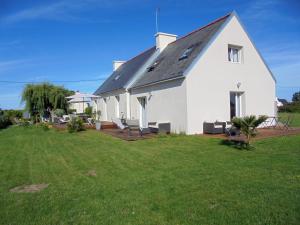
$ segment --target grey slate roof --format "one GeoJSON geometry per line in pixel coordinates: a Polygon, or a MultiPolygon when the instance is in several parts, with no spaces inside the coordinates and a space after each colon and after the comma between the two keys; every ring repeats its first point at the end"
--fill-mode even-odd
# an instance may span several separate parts
{"type": "Polygon", "coordinates": [[[179,77],[183,77],[183,73],[199,54],[204,48],[208,43],[212,37],[219,29],[226,20],[230,15],[229,14],[183,37],[169,44],[156,59],[155,62],[159,62],[152,71],[145,71],[141,78],[136,81],[133,87],[137,87],[161,81],[179,77]],[[179,59],[186,50],[192,46],[192,50],[187,58],[180,60],[179,59]]]}
{"type": "Polygon", "coordinates": [[[156,49],[157,48],[153,47],[133,58],[123,64],[115,71],[112,74],[93,94],[98,95],[115,90],[124,88],[125,86],[131,79],[135,74],[146,62],[152,55],[155,51],[156,49]]]}
{"type": "MultiPolygon", "coordinates": [[[[158,62],[152,71],[146,70],[138,80],[134,83],[132,87],[139,87],[145,85],[150,84],[169,79],[183,77],[184,72],[205,47],[214,35],[225,22],[230,15],[229,14],[207,25],[196,30],[187,35],[182,37],[171,43],[160,53],[155,62],[158,62]],[[179,60],[184,52],[192,46],[192,50],[185,59],[179,60]]],[[[133,78],[135,74],[147,61],[154,53],[156,49],[155,46],[128,61],[121,66],[98,88],[94,94],[97,95],[116,90],[125,88],[125,85],[133,78]]]]}

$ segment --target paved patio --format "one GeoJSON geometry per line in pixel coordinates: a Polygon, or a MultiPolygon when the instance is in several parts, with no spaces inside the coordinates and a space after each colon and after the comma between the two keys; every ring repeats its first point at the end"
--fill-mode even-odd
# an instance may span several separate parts
{"type": "Polygon", "coordinates": [[[119,138],[123,140],[130,141],[134,141],[138,140],[149,139],[154,137],[158,135],[155,134],[153,133],[143,134],[141,137],[139,131],[133,130],[135,131],[131,131],[130,136],[128,130],[114,129],[101,129],[100,133],[101,132],[110,135],[114,137],[119,138]]]}

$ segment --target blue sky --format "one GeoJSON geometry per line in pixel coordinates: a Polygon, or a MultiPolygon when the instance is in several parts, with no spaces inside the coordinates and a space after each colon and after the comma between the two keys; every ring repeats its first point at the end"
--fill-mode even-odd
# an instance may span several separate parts
{"type": "MultiPolygon", "coordinates": [[[[106,78],[112,72],[112,60],[127,60],[144,50],[154,45],[155,23],[155,9],[160,6],[159,31],[177,34],[181,36],[207,23],[232,11],[236,10],[252,38],[273,72],[277,79],[277,95],[282,98],[291,99],[292,93],[300,90],[300,0],[271,0],[253,1],[245,0],[235,1],[231,0],[217,1],[166,0],[162,1],[148,0],[125,0],[121,1],[109,0],[25,0],[0,0],[0,81],[7,81],[38,82],[47,81],[62,85],[73,90],[93,93],[100,84],[102,80],[86,82],[60,82],[64,81],[93,80],[106,78]]],[[[0,83],[0,108],[21,108],[20,97],[24,84],[0,83]]]]}

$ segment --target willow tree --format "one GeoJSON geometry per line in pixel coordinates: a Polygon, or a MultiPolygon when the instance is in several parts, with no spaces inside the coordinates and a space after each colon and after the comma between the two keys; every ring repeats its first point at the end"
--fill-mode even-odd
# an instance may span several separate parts
{"type": "Polygon", "coordinates": [[[68,108],[68,103],[65,97],[74,94],[74,92],[66,89],[61,86],[56,86],[52,84],[48,83],[42,83],[38,84],[30,84],[26,85],[23,91],[22,96],[22,102],[25,102],[25,106],[26,110],[28,110],[31,115],[36,116],[44,116],[49,113],[53,110],[58,109],[63,109],[66,111],[68,108]]]}

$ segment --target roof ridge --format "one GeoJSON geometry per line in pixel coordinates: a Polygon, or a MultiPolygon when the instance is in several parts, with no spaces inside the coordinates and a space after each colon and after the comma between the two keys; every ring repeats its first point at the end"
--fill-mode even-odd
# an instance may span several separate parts
{"type": "Polygon", "coordinates": [[[199,31],[212,25],[228,17],[232,14],[232,12],[227,14],[226,15],[219,18],[207,24],[192,31],[185,35],[170,43],[168,44],[172,44],[189,36],[199,31]]]}

